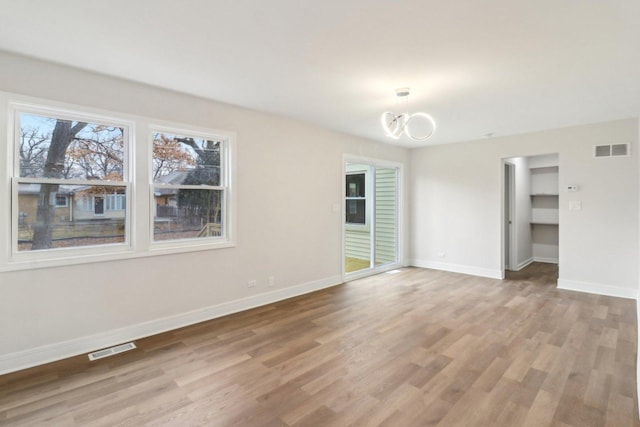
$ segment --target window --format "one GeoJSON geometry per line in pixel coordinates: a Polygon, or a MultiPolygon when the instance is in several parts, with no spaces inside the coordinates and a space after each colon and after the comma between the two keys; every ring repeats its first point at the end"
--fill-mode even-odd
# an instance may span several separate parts
{"type": "Polygon", "coordinates": [[[124,211],[126,207],[126,194],[119,194],[108,194],[105,196],[106,210],[111,211],[124,211]]]}
{"type": "Polygon", "coordinates": [[[32,105],[33,99],[0,92],[0,103],[7,103],[12,143],[0,148],[0,162],[6,160],[10,167],[7,174],[0,174],[0,231],[10,237],[10,245],[0,245],[0,271],[24,269],[222,248],[234,246],[234,195],[232,190],[234,133],[170,124],[148,125],[153,119],[115,118],[109,113],[84,112],[76,106],[69,110],[44,100],[42,105],[32,105]],[[148,134],[149,144],[134,144],[136,123],[144,127],[137,134],[148,134]]]}
{"type": "Polygon", "coordinates": [[[93,117],[89,118],[79,114],[26,108],[16,110],[16,136],[15,163],[13,178],[13,190],[16,203],[13,208],[13,240],[14,254],[39,251],[64,250],[86,246],[125,245],[128,241],[128,217],[124,201],[130,192],[130,186],[127,162],[128,138],[129,130],[127,126],[102,118],[93,117]],[[92,198],[94,202],[89,210],[86,202],[87,198],[92,198]],[[61,207],[69,208],[61,215],[61,207]],[[101,220],[97,223],[94,216],[100,216],[101,220]]]}
{"type": "Polygon", "coordinates": [[[68,206],[67,201],[68,200],[66,195],[64,195],[56,194],[55,199],[55,207],[66,207],[68,206]]]}
{"type": "Polygon", "coordinates": [[[226,138],[218,136],[168,130],[157,130],[152,132],[153,146],[152,172],[153,191],[152,200],[154,221],[152,234],[154,242],[179,240],[184,241],[218,240],[225,238],[226,194],[227,190],[226,165],[226,138]]]}
{"type": "Polygon", "coordinates": [[[354,225],[366,225],[366,173],[348,173],[346,176],[346,188],[345,192],[346,200],[346,223],[354,225]]]}

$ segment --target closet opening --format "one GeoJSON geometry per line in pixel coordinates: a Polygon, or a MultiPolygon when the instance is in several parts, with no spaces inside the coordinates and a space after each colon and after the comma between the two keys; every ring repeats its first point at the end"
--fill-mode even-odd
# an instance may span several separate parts
{"type": "Polygon", "coordinates": [[[542,155],[514,157],[503,159],[503,249],[503,271],[506,278],[548,275],[550,283],[556,283],[558,274],[559,254],[559,196],[559,155],[555,153],[542,155]]]}

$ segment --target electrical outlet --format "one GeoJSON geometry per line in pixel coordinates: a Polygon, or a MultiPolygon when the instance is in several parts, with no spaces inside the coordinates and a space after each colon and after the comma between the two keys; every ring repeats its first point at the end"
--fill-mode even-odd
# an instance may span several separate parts
{"type": "Polygon", "coordinates": [[[437,254],[438,257],[441,258],[445,258],[446,255],[444,251],[439,251],[437,254]]]}
{"type": "Polygon", "coordinates": [[[247,287],[250,288],[256,287],[257,283],[257,281],[255,280],[249,280],[247,284],[247,287]]]}
{"type": "Polygon", "coordinates": [[[275,285],[275,277],[273,276],[269,276],[268,279],[267,285],[271,287],[275,285]]]}
{"type": "Polygon", "coordinates": [[[581,201],[569,201],[569,210],[572,211],[580,211],[581,209],[581,201]]]}

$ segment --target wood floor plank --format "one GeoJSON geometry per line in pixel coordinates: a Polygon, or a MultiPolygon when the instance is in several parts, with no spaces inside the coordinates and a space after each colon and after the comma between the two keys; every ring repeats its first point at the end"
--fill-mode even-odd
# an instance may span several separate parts
{"type": "Polygon", "coordinates": [[[502,281],[426,269],[404,268],[394,275],[383,274],[136,341],[138,349],[92,363],[80,356],[0,377],[0,426],[173,426],[177,425],[258,426],[514,426],[543,427],[624,426],[639,427],[635,374],[637,339],[636,307],[634,301],[555,289],[557,265],[534,263],[502,281]]]}

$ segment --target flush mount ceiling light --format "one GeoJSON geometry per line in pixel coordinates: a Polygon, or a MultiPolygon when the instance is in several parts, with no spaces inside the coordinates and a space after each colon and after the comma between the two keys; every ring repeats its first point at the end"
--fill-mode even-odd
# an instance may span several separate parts
{"type": "Polygon", "coordinates": [[[397,115],[392,112],[386,112],[382,114],[381,121],[383,129],[388,137],[398,140],[403,133],[413,140],[418,141],[422,141],[427,139],[432,136],[436,128],[435,122],[431,116],[422,112],[418,112],[411,114],[408,111],[408,99],[410,92],[409,88],[405,87],[396,89],[396,94],[406,112],[397,115]],[[422,131],[419,135],[412,134],[409,124],[413,123],[421,128],[426,127],[426,130],[422,131]]]}

